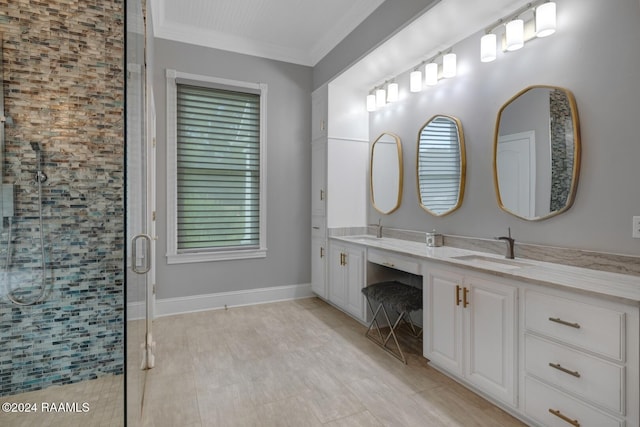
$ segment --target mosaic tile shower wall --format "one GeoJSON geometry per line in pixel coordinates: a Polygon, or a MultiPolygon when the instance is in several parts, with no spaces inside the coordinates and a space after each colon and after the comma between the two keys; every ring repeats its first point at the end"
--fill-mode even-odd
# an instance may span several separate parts
{"type": "Polygon", "coordinates": [[[567,97],[563,91],[559,90],[552,90],[550,94],[551,134],[552,166],[551,164],[552,180],[550,207],[551,212],[559,210],[566,206],[570,191],[573,177],[572,173],[573,169],[573,158],[574,144],[573,135],[568,135],[567,131],[571,132],[572,126],[571,106],[567,97]]]}
{"type": "Polygon", "coordinates": [[[124,360],[124,271],[124,13],[122,0],[0,0],[0,30],[4,39],[3,50],[5,112],[15,122],[6,128],[3,182],[15,185],[15,213],[12,230],[13,249],[10,269],[5,268],[8,234],[7,223],[0,231],[0,291],[0,396],[9,395],[123,372],[124,360]],[[34,180],[36,158],[30,142],[41,143],[44,160],[44,171],[49,177],[42,190],[45,245],[47,254],[46,283],[52,289],[44,303],[26,307],[10,304],[5,296],[7,287],[32,286],[41,280],[38,193],[34,180]]]}

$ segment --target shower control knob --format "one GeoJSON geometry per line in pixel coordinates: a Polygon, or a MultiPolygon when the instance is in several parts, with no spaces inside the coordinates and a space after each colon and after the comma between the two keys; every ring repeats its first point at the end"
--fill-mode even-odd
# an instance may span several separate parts
{"type": "Polygon", "coordinates": [[[41,171],[37,171],[34,178],[36,183],[42,183],[46,182],[48,178],[46,174],[45,173],[41,171]]]}

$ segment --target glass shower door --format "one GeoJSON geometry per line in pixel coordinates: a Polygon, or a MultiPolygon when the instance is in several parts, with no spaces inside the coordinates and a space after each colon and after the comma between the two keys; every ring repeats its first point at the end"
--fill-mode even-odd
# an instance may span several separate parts
{"type": "Polygon", "coordinates": [[[133,426],[142,425],[142,413],[146,376],[146,371],[149,367],[148,324],[147,298],[148,294],[148,280],[152,259],[152,241],[148,235],[150,222],[148,206],[148,179],[147,174],[148,150],[146,126],[145,33],[145,25],[143,17],[142,4],[140,0],[127,0],[126,63],[126,191],[127,268],[126,275],[127,314],[126,318],[127,346],[126,384],[127,396],[127,425],[133,426]]]}

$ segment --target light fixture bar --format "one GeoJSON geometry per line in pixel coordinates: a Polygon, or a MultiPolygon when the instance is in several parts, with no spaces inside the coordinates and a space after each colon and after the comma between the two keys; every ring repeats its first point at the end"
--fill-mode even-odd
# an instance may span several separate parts
{"type": "Polygon", "coordinates": [[[491,33],[499,27],[509,21],[518,17],[524,13],[535,8],[540,5],[549,2],[549,0],[539,0],[532,2],[530,2],[513,12],[498,20],[493,23],[485,29],[485,33],[491,33]]]}

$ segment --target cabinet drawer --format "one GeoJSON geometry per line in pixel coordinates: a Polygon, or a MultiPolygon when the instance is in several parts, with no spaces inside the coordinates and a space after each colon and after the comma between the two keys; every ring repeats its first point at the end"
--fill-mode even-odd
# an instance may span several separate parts
{"type": "Polygon", "coordinates": [[[525,291],[525,326],[527,330],[537,332],[569,344],[624,362],[625,350],[624,352],[625,314],[611,309],[533,291],[525,291]]]}
{"type": "Polygon", "coordinates": [[[525,413],[547,427],[569,427],[573,426],[586,427],[622,427],[625,423],[588,405],[534,379],[527,376],[525,380],[525,413]]]}
{"type": "Polygon", "coordinates": [[[420,264],[418,261],[406,258],[383,252],[369,249],[367,259],[370,262],[403,271],[418,275],[420,275],[420,264]]]}
{"type": "Polygon", "coordinates": [[[620,366],[549,341],[526,335],[525,340],[525,367],[527,374],[531,374],[563,389],[589,400],[617,413],[624,414],[624,368],[620,366]]]}

